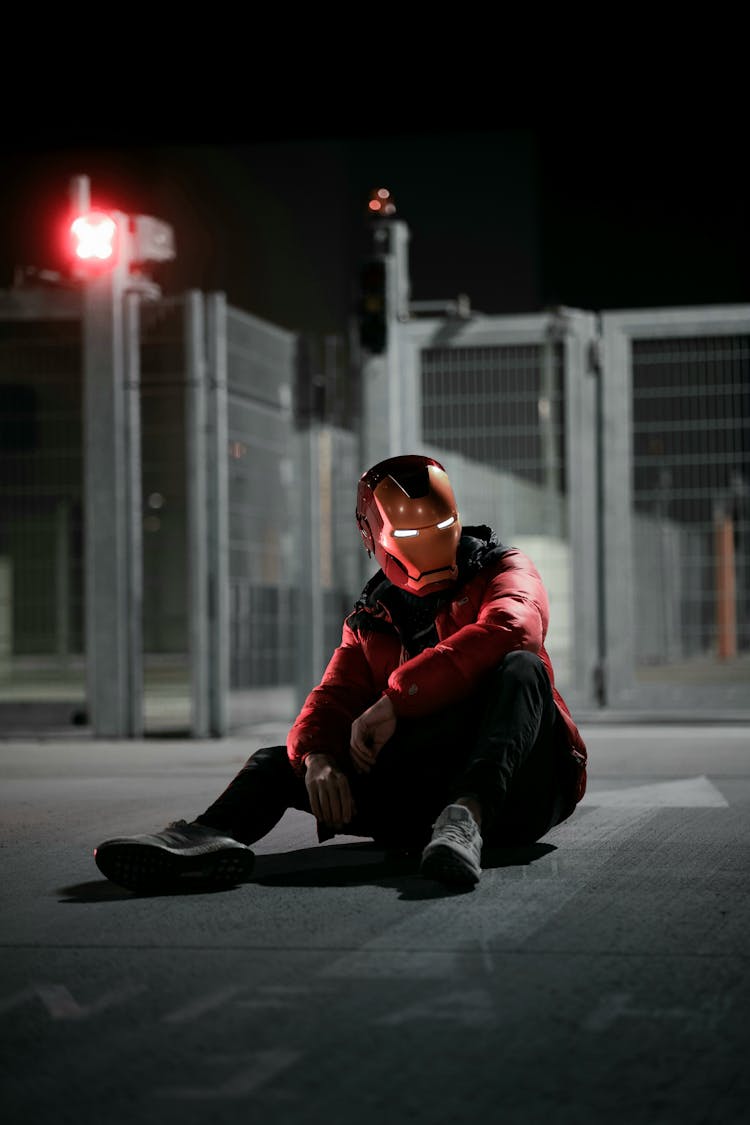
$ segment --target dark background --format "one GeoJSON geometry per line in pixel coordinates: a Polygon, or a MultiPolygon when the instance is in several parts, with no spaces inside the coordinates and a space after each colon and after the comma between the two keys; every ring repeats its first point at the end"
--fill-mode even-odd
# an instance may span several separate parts
{"type": "Polygon", "coordinates": [[[324,126],[298,120],[204,132],[208,139],[195,140],[196,130],[138,128],[116,131],[70,125],[63,131],[36,126],[5,143],[1,192],[0,287],[10,287],[17,266],[67,271],[63,241],[70,177],[83,172],[91,178],[93,203],[129,212],[156,215],[174,226],[177,261],[158,267],[154,274],[166,294],[193,288],[225,291],[230,304],[294,331],[344,333],[355,304],[358,266],[369,245],[367,203],[371,189],[387,185],[410,232],[412,300],[445,300],[467,293],[473,308],[488,314],[526,313],[561,304],[590,310],[737,303],[750,301],[749,246],[743,146],[734,126],[716,114],[701,122],[652,114],[611,121],[605,131],[598,123],[458,126],[451,122],[419,126],[393,119],[376,128],[339,122],[324,126]]]}

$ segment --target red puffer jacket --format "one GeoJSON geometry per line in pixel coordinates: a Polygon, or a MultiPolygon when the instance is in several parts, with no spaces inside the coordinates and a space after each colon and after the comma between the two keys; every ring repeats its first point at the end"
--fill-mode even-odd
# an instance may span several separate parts
{"type": "Polygon", "coordinates": [[[544,644],[549,618],[549,601],[540,574],[529,558],[517,549],[502,547],[488,527],[465,528],[459,551],[459,581],[438,604],[436,618],[437,642],[410,658],[389,610],[378,596],[384,589],[394,589],[379,572],[368,584],[356,611],[344,622],[341,643],[334,652],[319,685],[310,692],[286,739],[289,758],[297,773],[303,774],[305,755],[319,750],[344,760],[348,754],[351,723],[385,692],[391,699],[397,717],[417,718],[467,698],[485,674],[495,668],[506,654],[514,650],[528,650],[540,655],[549,675],[573,769],[571,803],[580,801],[586,789],[587,748],[554,682],[554,672],[544,644]],[[359,628],[360,614],[372,615],[372,628],[359,628]]]}

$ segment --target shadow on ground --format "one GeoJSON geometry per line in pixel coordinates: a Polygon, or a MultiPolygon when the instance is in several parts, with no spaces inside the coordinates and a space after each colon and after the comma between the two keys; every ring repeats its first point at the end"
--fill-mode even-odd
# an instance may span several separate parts
{"type": "MultiPolygon", "coordinates": [[[[390,852],[371,842],[356,842],[315,846],[257,856],[253,873],[248,882],[267,887],[338,887],[371,885],[395,889],[402,900],[432,899],[470,892],[474,888],[451,888],[419,876],[420,851],[390,852]]],[[[62,903],[92,903],[137,898],[218,893],[238,890],[240,886],[166,889],[139,895],[119,887],[104,878],[59,888],[62,903]]],[[[485,848],[483,852],[483,869],[527,866],[556,850],[552,844],[536,843],[528,845],[502,848],[485,848]]]]}
{"type": "MultiPolygon", "coordinates": [[[[258,857],[252,881],[268,887],[324,887],[358,885],[372,885],[394,888],[402,899],[428,899],[467,893],[467,888],[450,888],[419,876],[420,852],[386,852],[374,843],[348,843],[321,847],[312,847],[258,857]]],[[[502,848],[484,848],[482,869],[516,866],[526,866],[556,850],[552,844],[536,843],[530,845],[502,848]]]]}

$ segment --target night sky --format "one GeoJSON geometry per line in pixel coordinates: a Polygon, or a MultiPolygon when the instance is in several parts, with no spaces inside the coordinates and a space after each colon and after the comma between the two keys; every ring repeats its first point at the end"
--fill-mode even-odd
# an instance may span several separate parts
{"type": "Polygon", "coordinates": [[[283,127],[218,133],[198,142],[182,135],[120,137],[105,146],[80,131],[64,137],[37,133],[5,147],[0,199],[3,227],[0,243],[0,288],[10,287],[17,265],[65,271],[60,237],[71,176],[81,172],[91,176],[93,203],[161,217],[174,226],[178,257],[156,274],[165,295],[193,288],[224,291],[232,305],[296,332],[344,333],[355,302],[358,265],[368,246],[367,201],[373,187],[388,186],[410,231],[410,268],[413,300],[447,300],[466,293],[475,309],[488,314],[531,313],[558,304],[594,310],[750,302],[750,250],[742,147],[729,128],[723,134],[714,121],[688,127],[635,121],[602,129],[559,127],[325,129],[283,127]]]}

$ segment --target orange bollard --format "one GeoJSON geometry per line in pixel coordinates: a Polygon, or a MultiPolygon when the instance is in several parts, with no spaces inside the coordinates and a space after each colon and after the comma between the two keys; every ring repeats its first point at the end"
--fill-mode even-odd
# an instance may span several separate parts
{"type": "Polygon", "coordinates": [[[718,660],[726,660],[737,656],[736,584],[734,538],[734,524],[730,516],[723,515],[717,520],[715,536],[716,598],[716,607],[718,646],[718,660]]]}

